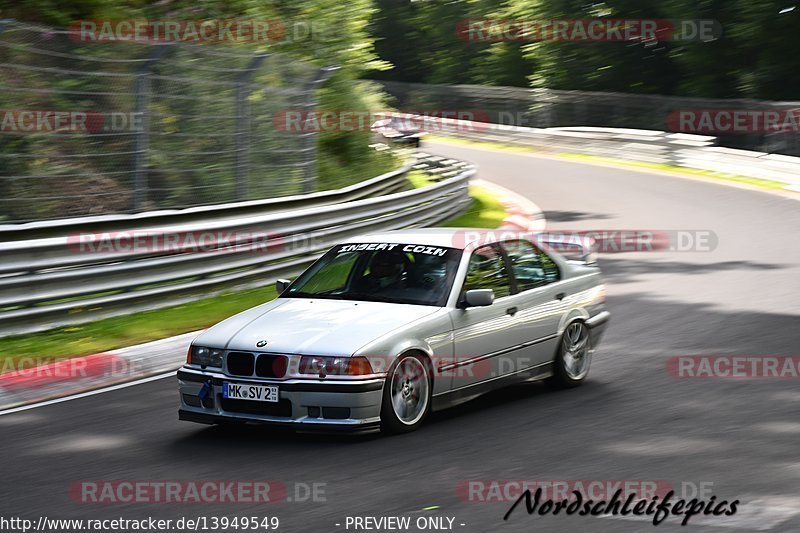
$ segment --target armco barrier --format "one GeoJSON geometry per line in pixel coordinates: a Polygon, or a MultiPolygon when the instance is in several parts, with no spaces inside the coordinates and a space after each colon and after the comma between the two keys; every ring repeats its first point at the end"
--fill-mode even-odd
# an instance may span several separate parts
{"type": "Polygon", "coordinates": [[[174,211],[98,217],[2,226],[0,236],[0,335],[34,331],[142,310],[175,305],[197,297],[235,288],[262,287],[278,278],[296,275],[333,244],[357,234],[435,224],[460,212],[469,204],[468,182],[475,169],[459,162],[451,162],[452,170],[444,178],[424,188],[391,192],[406,185],[406,174],[412,166],[346,189],[306,196],[174,211]],[[230,237],[201,249],[179,238],[177,246],[122,246],[114,250],[85,242],[107,242],[104,237],[117,234],[163,244],[166,236],[214,233],[230,237]]]}
{"type": "Polygon", "coordinates": [[[399,114],[394,115],[436,126],[432,130],[437,134],[470,140],[498,142],[529,147],[552,153],[567,152],[658,164],[667,164],[675,166],[774,181],[784,183],[787,190],[800,191],[800,157],[733,149],[714,146],[715,137],[709,136],[648,130],[588,127],[548,128],[534,128],[399,114]]]}
{"type": "MultiPolygon", "coordinates": [[[[340,203],[399,191],[407,186],[407,174],[413,165],[409,163],[398,169],[344,188],[324,191],[316,193],[195,207],[176,210],[166,210],[148,211],[140,213],[91,216],[61,220],[49,220],[19,224],[0,225],[0,242],[15,240],[27,240],[61,235],[66,224],[74,231],[106,231],[123,230],[135,227],[140,229],[157,228],[166,224],[173,224],[204,221],[212,223],[228,218],[240,218],[246,216],[340,203]]],[[[425,165],[426,160],[416,163],[425,165]]]]}

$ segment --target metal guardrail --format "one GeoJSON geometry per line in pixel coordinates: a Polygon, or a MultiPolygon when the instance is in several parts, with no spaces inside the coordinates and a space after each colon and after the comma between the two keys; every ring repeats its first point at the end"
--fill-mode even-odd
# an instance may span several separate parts
{"type": "MultiPolygon", "coordinates": [[[[314,193],[206,206],[200,206],[183,209],[149,211],[135,214],[100,215],[58,220],[47,220],[17,224],[0,224],[0,250],[3,250],[3,242],[39,239],[62,235],[67,224],[72,232],[109,231],[122,230],[134,227],[141,229],[154,228],[178,224],[203,221],[213,224],[226,219],[340,203],[396,192],[407,186],[407,173],[413,165],[408,164],[398,169],[370,179],[342,188],[314,193]]],[[[0,266],[0,273],[7,270],[8,257],[4,257],[4,261],[0,266]]],[[[425,161],[416,163],[425,165],[425,161]]]]}
{"type": "Polygon", "coordinates": [[[362,233],[422,226],[440,222],[462,211],[469,203],[468,182],[475,169],[461,162],[438,162],[440,180],[423,188],[394,192],[405,184],[408,170],[426,165],[423,161],[353,187],[307,196],[187,210],[41,222],[0,227],[0,252],[4,259],[0,266],[0,335],[35,331],[142,310],[169,306],[230,289],[262,286],[278,278],[296,275],[320,255],[340,240],[362,233]]]}
{"type": "Polygon", "coordinates": [[[714,146],[715,137],[709,136],[646,130],[588,127],[546,128],[534,128],[397,114],[423,124],[435,124],[435,130],[437,134],[471,140],[496,142],[531,147],[552,153],[565,152],[616,158],[639,162],[663,164],[773,181],[784,183],[787,190],[800,191],[800,157],[734,149],[714,146]]]}
{"type": "MultiPolygon", "coordinates": [[[[376,80],[393,99],[393,104],[400,110],[472,110],[484,116],[474,119],[494,123],[540,128],[591,126],[602,128],[650,129],[670,131],[670,114],[680,110],[706,110],[710,111],[733,110],[773,111],[781,113],[794,112],[800,107],[799,101],[774,101],[747,99],[705,98],[662,95],[549,89],[501,86],[426,84],[376,80]]],[[[729,148],[800,156],[800,136],[794,130],[780,131],[755,131],[747,133],[720,133],[716,138],[715,144],[729,148]]]]}

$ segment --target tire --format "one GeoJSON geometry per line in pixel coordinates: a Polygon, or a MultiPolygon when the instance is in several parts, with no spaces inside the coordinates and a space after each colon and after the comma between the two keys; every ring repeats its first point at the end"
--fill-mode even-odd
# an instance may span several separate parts
{"type": "Polygon", "coordinates": [[[553,376],[547,380],[552,385],[558,388],[571,388],[580,385],[587,377],[591,363],[592,350],[591,343],[591,333],[587,325],[582,321],[575,321],[568,324],[559,342],[556,355],[553,362],[553,376]]]}
{"type": "Polygon", "coordinates": [[[388,434],[405,433],[417,429],[423,422],[430,411],[432,392],[432,381],[429,366],[423,358],[416,355],[408,354],[400,357],[395,363],[387,375],[383,390],[381,413],[381,431],[388,434]]]}

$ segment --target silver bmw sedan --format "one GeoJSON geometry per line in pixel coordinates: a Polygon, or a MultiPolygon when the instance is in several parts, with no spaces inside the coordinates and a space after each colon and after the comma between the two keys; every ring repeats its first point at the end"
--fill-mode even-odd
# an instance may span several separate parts
{"type": "Polygon", "coordinates": [[[357,431],[378,429],[391,433],[412,431],[421,425],[430,411],[455,405],[507,384],[545,379],[559,387],[575,387],[587,378],[593,353],[609,319],[601,276],[588,239],[571,243],[548,243],[547,235],[488,230],[430,228],[390,232],[356,237],[333,247],[294,281],[278,280],[278,298],[228,318],[194,339],[185,364],[178,372],[181,420],[212,424],[255,422],[305,429],[357,431]],[[574,245],[578,252],[574,258],[564,252],[574,245]]]}

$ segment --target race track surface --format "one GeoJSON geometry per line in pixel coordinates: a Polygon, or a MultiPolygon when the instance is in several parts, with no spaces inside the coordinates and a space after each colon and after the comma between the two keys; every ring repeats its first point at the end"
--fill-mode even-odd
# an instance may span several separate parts
{"type": "MultiPolygon", "coordinates": [[[[533,199],[544,211],[550,229],[604,229],[711,230],[719,242],[713,251],[603,254],[599,260],[606,276],[612,321],[594,359],[589,382],[575,390],[552,392],[540,383],[513,387],[435,415],[416,433],[391,438],[295,435],[254,428],[213,428],[177,421],[176,379],[171,378],[0,417],[3,451],[0,457],[0,515],[32,518],[178,518],[182,516],[279,516],[282,531],[345,531],[346,516],[455,516],[454,530],[467,532],[524,531],[652,531],[651,521],[570,516],[529,516],[519,508],[506,523],[502,517],[511,504],[463,501],[456,489],[465,480],[662,480],[676,487],[704,487],[722,500],[741,499],[740,511],[732,517],[693,518],[685,531],[757,530],[800,531],[800,388],[797,379],[727,380],[674,378],[665,370],[668,358],[680,355],[800,355],[800,204],[786,198],[697,181],[523,155],[431,143],[428,151],[478,163],[480,176],[533,199]],[[70,486],[82,480],[193,480],[279,480],[304,500],[269,504],[86,504],[69,497],[70,486]],[[325,484],[316,502],[304,499],[306,485],[325,484]]],[[[669,517],[657,530],[678,531],[680,518],[669,517]]]]}

